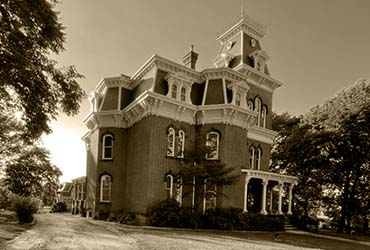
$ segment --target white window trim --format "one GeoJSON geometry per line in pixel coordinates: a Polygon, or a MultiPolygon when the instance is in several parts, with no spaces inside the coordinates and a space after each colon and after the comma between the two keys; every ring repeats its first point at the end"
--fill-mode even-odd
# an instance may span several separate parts
{"type": "Polygon", "coordinates": [[[182,133],[183,142],[182,140],[181,150],[180,154],[176,156],[178,157],[176,158],[184,158],[184,154],[185,140],[185,132],[182,130],[181,129],[178,133],[179,139],[182,133]]]}
{"type": "Polygon", "coordinates": [[[167,142],[167,156],[174,157],[175,155],[175,140],[176,136],[175,129],[171,127],[168,129],[167,142]],[[169,147],[168,143],[170,139],[170,137],[172,134],[172,147],[170,148],[169,147]],[[169,149],[170,149],[172,149],[172,153],[169,153],[169,149]]]}
{"type": "Polygon", "coordinates": [[[179,89],[178,85],[174,83],[175,84],[172,84],[171,88],[171,92],[170,97],[173,99],[178,99],[178,89],[179,89]],[[175,97],[173,97],[173,92],[175,95],[175,97]]]}
{"type": "Polygon", "coordinates": [[[207,147],[207,143],[209,139],[209,136],[213,134],[217,135],[216,153],[215,157],[211,158],[208,157],[208,154],[206,154],[206,159],[209,160],[218,160],[219,158],[219,133],[217,132],[212,131],[212,132],[207,133],[206,140],[206,145],[207,147]]]}
{"type": "Polygon", "coordinates": [[[169,191],[170,197],[168,198],[173,198],[173,176],[169,174],[167,175],[166,176],[166,183],[165,183],[166,185],[165,190],[168,191],[169,191]],[[167,178],[171,179],[170,180],[170,186],[168,189],[167,184],[167,178]]]}
{"type": "Polygon", "coordinates": [[[104,202],[109,203],[111,202],[111,193],[112,177],[110,175],[102,175],[100,178],[100,202],[104,202]],[[109,200],[103,200],[103,178],[106,176],[108,176],[110,178],[109,187],[109,200]]]}
{"type": "Polygon", "coordinates": [[[257,120],[257,124],[255,125],[260,126],[261,112],[261,103],[262,103],[260,99],[261,98],[256,98],[255,101],[255,105],[254,110],[258,112],[257,120]]]}
{"type": "Polygon", "coordinates": [[[255,154],[255,150],[253,146],[252,148],[251,146],[250,151],[249,153],[251,158],[250,161],[251,163],[250,168],[253,169],[254,169],[255,161],[255,156],[254,158],[255,154]]]}
{"type": "Polygon", "coordinates": [[[113,145],[114,143],[113,136],[109,134],[103,136],[102,151],[102,159],[105,160],[112,160],[113,158],[113,145]],[[106,157],[105,154],[105,149],[107,148],[111,148],[111,157],[106,157]],[[108,137],[112,138],[112,146],[108,146],[104,145],[106,144],[106,138],[108,138],[108,137]]]}
{"type": "Polygon", "coordinates": [[[180,90],[180,101],[185,102],[186,102],[187,97],[186,93],[187,95],[187,91],[185,87],[183,85],[180,90]],[[183,89],[184,91],[184,100],[182,100],[183,94],[183,89]]]}
{"type": "Polygon", "coordinates": [[[267,109],[264,105],[262,108],[261,114],[262,120],[262,127],[265,128],[266,128],[266,121],[267,113],[267,109]]]}

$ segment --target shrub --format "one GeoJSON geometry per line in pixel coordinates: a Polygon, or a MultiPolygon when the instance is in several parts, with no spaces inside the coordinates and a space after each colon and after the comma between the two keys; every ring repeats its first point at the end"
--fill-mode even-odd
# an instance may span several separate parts
{"type": "Polygon", "coordinates": [[[283,216],[269,216],[257,214],[248,214],[237,208],[217,209],[212,209],[208,210],[203,214],[197,211],[194,211],[190,208],[186,208],[180,207],[178,203],[174,200],[166,200],[157,204],[147,211],[147,224],[154,226],[167,227],[194,228],[229,230],[247,230],[270,231],[274,231],[283,230],[284,226],[284,220],[283,216]]]}
{"type": "Polygon", "coordinates": [[[67,206],[65,202],[57,202],[57,203],[53,205],[51,212],[66,212],[67,210],[67,206]]]}
{"type": "Polygon", "coordinates": [[[181,217],[180,216],[180,211],[181,209],[179,204],[176,200],[172,199],[167,199],[155,205],[147,211],[147,222],[149,225],[161,227],[177,227],[179,226],[181,217]]]}
{"type": "Polygon", "coordinates": [[[34,198],[18,196],[14,200],[12,204],[12,210],[15,211],[17,216],[20,223],[28,223],[33,221],[33,214],[37,212],[39,208],[40,201],[34,198]]]}
{"type": "Polygon", "coordinates": [[[301,230],[310,231],[318,231],[318,227],[319,223],[317,219],[309,216],[299,215],[292,215],[290,218],[291,221],[293,225],[297,227],[301,230]]]}

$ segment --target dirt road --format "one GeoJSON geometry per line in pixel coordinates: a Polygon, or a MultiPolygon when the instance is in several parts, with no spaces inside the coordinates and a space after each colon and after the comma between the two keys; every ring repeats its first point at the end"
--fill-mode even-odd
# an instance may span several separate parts
{"type": "Polygon", "coordinates": [[[107,249],[111,250],[152,249],[163,250],[177,249],[227,250],[236,250],[240,249],[259,250],[297,250],[295,249],[307,250],[313,248],[303,248],[267,241],[258,241],[233,237],[216,233],[200,232],[202,231],[158,229],[117,225],[112,223],[91,220],[79,217],[75,217],[68,214],[36,214],[37,222],[33,228],[23,233],[19,236],[6,244],[2,249],[11,250],[63,250],[102,250],[107,249]]]}

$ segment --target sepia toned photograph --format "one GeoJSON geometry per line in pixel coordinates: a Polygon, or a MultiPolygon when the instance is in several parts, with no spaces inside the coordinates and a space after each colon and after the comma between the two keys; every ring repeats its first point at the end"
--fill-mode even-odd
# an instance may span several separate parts
{"type": "Polygon", "coordinates": [[[370,0],[49,0],[0,0],[0,250],[247,250],[370,250],[370,0]]]}

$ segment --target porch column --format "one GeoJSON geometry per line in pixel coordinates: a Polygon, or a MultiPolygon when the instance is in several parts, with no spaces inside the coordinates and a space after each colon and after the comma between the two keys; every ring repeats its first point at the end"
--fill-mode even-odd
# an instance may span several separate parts
{"type": "Polygon", "coordinates": [[[271,187],[270,192],[270,201],[269,212],[272,213],[273,203],[273,187],[271,187]]]}
{"type": "Polygon", "coordinates": [[[278,212],[279,214],[283,214],[282,209],[282,202],[283,186],[283,182],[279,182],[279,195],[278,208],[278,212]]]}
{"type": "Polygon", "coordinates": [[[250,178],[247,176],[245,180],[245,186],[244,201],[244,207],[243,212],[249,212],[247,211],[248,199],[248,186],[250,178]]]}
{"type": "Polygon", "coordinates": [[[266,202],[267,196],[266,198],[267,190],[268,180],[262,179],[263,190],[262,195],[262,208],[260,213],[264,215],[268,214],[267,213],[266,208],[266,202]]]}
{"type": "Polygon", "coordinates": [[[290,215],[292,214],[292,193],[294,185],[294,183],[291,183],[289,189],[289,197],[288,210],[287,214],[290,215]]]}

